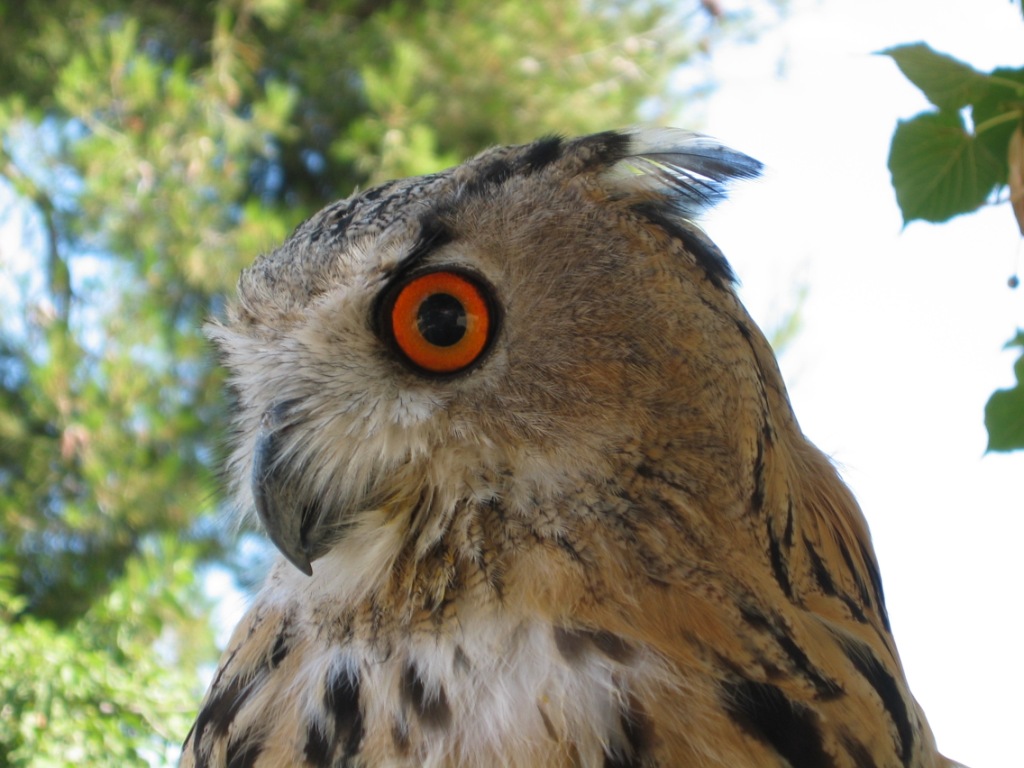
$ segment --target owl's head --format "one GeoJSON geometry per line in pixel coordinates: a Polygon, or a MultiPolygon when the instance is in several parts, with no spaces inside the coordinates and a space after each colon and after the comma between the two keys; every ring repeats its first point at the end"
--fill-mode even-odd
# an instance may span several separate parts
{"type": "Polygon", "coordinates": [[[312,574],[312,562],[339,546],[386,548],[411,536],[428,548],[466,505],[501,502],[506,514],[540,522],[570,492],[577,498],[609,490],[619,472],[671,454],[681,481],[693,483],[696,492],[715,493],[699,467],[745,450],[751,443],[744,411],[762,407],[767,348],[735,297],[731,270],[724,258],[693,221],[722,197],[725,181],[758,175],[760,163],[696,134],[674,130],[602,133],[573,140],[548,138],[523,146],[493,149],[440,174],[392,182],[330,205],[300,226],[286,243],[245,270],[227,318],[209,328],[232,375],[237,397],[237,443],[230,467],[240,507],[255,510],[275,544],[298,569],[312,574]]]}

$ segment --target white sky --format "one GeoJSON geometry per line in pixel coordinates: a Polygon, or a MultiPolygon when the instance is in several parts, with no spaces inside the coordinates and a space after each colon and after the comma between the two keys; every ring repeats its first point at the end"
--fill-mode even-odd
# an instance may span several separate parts
{"type": "Polygon", "coordinates": [[[759,323],[770,328],[804,282],[809,288],[801,332],[780,360],[803,431],[837,462],[868,516],[880,562],[895,635],[912,689],[924,707],[944,753],[974,768],[1024,766],[1018,741],[1024,724],[1024,603],[1020,594],[1024,581],[1024,453],[985,456],[984,403],[995,388],[1011,386],[1013,354],[1000,349],[1024,321],[1024,288],[1011,292],[1005,282],[1018,266],[1024,277],[1021,239],[1008,206],[993,208],[939,226],[916,222],[903,231],[885,163],[895,123],[928,107],[889,59],[871,53],[892,45],[922,40],[981,69],[1024,65],[1024,25],[1017,0],[794,0],[789,17],[753,45],[716,51],[709,68],[721,85],[704,110],[702,129],[767,163],[768,178],[740,189],[707,226],[741,277],[743,298],[759,323]]]}

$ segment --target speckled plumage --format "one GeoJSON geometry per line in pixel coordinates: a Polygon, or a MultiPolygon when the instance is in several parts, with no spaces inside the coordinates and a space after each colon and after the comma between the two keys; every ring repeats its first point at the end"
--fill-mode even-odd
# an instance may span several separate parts
{"type": "Polygon", "coordinates": [[[493,150],[441,174],[385,184],[329,206],[299,227],[287,243],[246,270],[226,319],[210,327],[237,390],[236,447],[229,465],[240,512],[257,514],[284,555],[232,638],[183,751],[182,766],[695,766],[827,768],[952,765],[937,753],[929,727],[908,688],[888,625],[879,574],[863,515],[828,460],[800,433],[769,345],[736,298],[728,264],[693,221],[720,198],[726,180],[757,175],[757,162],[686,131],[605,133],[493,150]],[[378,298],[402,275],[442,266],[470,272],[492,287],[501,322],[483,359],[456,375],[427,375],[405,363],[379,330],[378,298]]]}

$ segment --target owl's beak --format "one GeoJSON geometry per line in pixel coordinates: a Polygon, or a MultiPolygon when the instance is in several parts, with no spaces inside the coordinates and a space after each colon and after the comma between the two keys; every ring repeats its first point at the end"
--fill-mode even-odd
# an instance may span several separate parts
{"type": "Polygon", "coordinates": [[[297,568],[308,576],[312,575],[311,561],[323,553],[317,545],[316,529],[319,515],[317,506],[304,502],[289,471],[280,460],[283,437],[280,423],[282,407],[273,407],[264,414],[254,452],[254,459],[251,476],[251,490],[257,513],[270,539],[283,555],[297,568]]]}

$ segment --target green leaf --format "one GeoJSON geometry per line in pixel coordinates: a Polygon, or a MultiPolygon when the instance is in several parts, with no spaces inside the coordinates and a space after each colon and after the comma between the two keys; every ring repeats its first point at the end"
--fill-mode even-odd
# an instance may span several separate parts
{"type": "MultiPolygon", "coordinates": [[[[1014,365],[1017,382],[1016,387],[995,391],[985,406],[985,422],[989,437],[987,451],[995,451],[1006,452],[1014,450],[1024,449],[1024,352],[1014,365]]],[[[1024,331],[1019,331],[1015,339],[1009,342],[1006,346],[1024,347],[1024,331]]]]}
{"type": "Polygon", "coordinates": [[[1005,159],[997,157],[966,130],[962,118],[956,112],[921,113],[908,121],[900,121],[893,137],[888,163],[895,191],[905,224],[916,219],[940,223],[959,214],[972,211],[981,205],[995,186],[1003,182],[1006,175],[1005,159]]]}
{"type": "Polygon", "coordinates": [[[931,103],[943,110],[956,110],[972,103],[983,95],[989,84],[988,76],[974,69],[967,64],[945,54],[936,52],[923,42],[890,48],[879,52],[892,58],[905,76],[921,90],[931,103]]]}
{"type": "Polygon", "coordinates": [[[999,68],[992,72],[990,78],[990,86],[984,94],[972,104],[972,118],[978,140],[982,143],[997,157],[1005,157],[1011,136],[1024,117],[1024,69],[999,68]]]}

